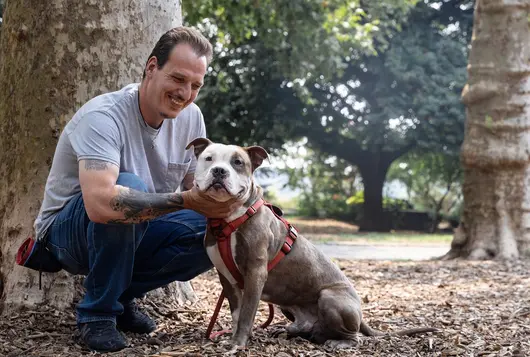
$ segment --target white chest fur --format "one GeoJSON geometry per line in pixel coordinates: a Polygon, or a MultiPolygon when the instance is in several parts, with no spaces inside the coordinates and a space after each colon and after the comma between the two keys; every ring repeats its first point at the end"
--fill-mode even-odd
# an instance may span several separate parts
{"type": "MultiPolygon", "coordinates": [[[[208,246],[207,245],[206,250],[209,257],[215,267],[232,285],[236,285],[237,283],[236,279],[232,275],[223,260],[220,253],[218,244],[214,245],[208,246]]],[[[232,255],[235,263],[237,268],[237,264],[235,262],[236,256],[236,233],[232,233],[230,238],[231,248],[232,255]]]]}

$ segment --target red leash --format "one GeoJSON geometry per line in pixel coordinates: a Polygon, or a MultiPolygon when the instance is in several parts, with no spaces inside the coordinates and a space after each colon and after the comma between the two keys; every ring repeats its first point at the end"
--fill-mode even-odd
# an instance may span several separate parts
{"type": "MultiPolygon", "coordinates": [[[[220,295],[217,304],[206,331],[206,338],[213,339],[226,333],[230,333],[231,332],[230,328],[212,333],[214,325],[217,320],[219,313],[225,298],[224,289],[220,295]]],[[[274,306],[270,303],[268,304],[269,310],[269,316],[267,320],[261,325],[260,324],[260,328],[264,328],[268,327],[273,320],[274,316],[274,306]]]]}
{"type": "MultiPolygon", "coordinates": [[[[277,254],[268,264],[268,271],[272,270],[279,262],[283,258],[290,252],[295,241],[298,236],[297,230],[281,216],[281,212],[277,213],[272,204],[266,203],[261,197],[251,206],[247,210],[244,215],[230,222],[227,222],[221,219],[210,219],[208,222],[208,229],[213,233],[217,240],[219,252],[223,261],[236,281],[239,288],[243,289],[243,278],[233,258],[231,248],[231,234],[237,230],[240,225],[257,213],[262,206],[269,207],[277,219],[281,220],[287,229],[287,233],[285,241],[277,254]]],[[[215,309],[206,332],[206,338],[212,339],[230,331],[231,330],[223,330],[212,334],[212,331],[225,298],[224,289],[220,295],[215,309]]],[[[268,327],[274,318],[274,306],[269,303],[269,316],[266,322],[259,327],[263,328],[268,327]]]]}

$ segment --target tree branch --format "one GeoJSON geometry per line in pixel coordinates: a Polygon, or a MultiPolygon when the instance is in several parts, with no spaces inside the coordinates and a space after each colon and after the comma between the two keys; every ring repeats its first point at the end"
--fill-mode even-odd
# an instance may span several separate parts
{"type": "Polygon", "coordinates": [[[309,127],[299,128],[299,135],[305,135],[310,140],[312,144],[316,146],[323,152],[336,156],[345,160],[352,164],[358,166],[365,154],[364,150],[360,146],[354,139],[345,138],[336,132],[330,133],[324,132],[321,127],[317,129],[309,127]]]}
{"type": "Polygon", "coordinates": [[[412,142],[402,147],[392,151],[384,151],[383,154],[383,160],[389,165],[398,158],[404,155],[412,150],[417,146],[417,142],[412,142]]]}

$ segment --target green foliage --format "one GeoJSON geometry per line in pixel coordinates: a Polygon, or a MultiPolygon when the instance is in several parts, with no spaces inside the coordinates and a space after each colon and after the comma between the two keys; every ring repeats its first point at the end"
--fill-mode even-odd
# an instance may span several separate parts
{"type": "MultiPolygon", "coordinates": [[[[408,18],[388,15],[387,23],[400,23],[407,20],[401,32],[380,29],[372,43],[387,42],[386,49],[375,56],[360,50],[363,46],[349,47],[347,53],[323,47],[328,36],[321,35],[322,27],[329,26],[331,20],[324,20],[320,12],[315,12],[303,6],[315,6],[315,2],[259,2],[260,9],[268,9],[257,13],[250,1],[245,8],[240,1],[235,9],[226,5],[222,13],[232,15],[226,19],[222,16],[215,18],[215,14],[225,2],[184,3],[188,22],[205,26],[210,22],[210,33],[216,44],[217,54],[205,87],[198,100],[204,110],[210,133],[221,140],[238,143],[260,143],[276,150],[286,141],[304,136],[310,137],[310,144],[333,155],[340,155],[327,142],[342,143],[351,149],[356,147],[372,152],[394,151],[410,145],[437,146],[442,150],[457,149],[462,141],[464,112],[459,96],[466,79],[467,49],[465,44],[470,34],[470,10],[459,10],[465,1],[447,1],[437,10],[420,2],[408,18]],[[306,36],[306,40],[288,41],[295,46],[285,53],[281,44],[285,37],[269,29],[289,25],[289,10],[302,22],[295,32],[298,37],[306,36]],[[322,71],[320,58],[331,59],[337,56],[346,67],[344,71],[322,71]],[[255,25],[255,34],[248,39],[241,32],[246,23],[255,25]],[[448,32],[446,25],[459,23],[456,31],[448,32]],[[226,41],[217,40],[220,32],[230,39],[226,41]],[[297,77],[289,76],[292,68],[299,72],[297,77]],[[217,33],[211,29],[216,26],[220,29],[217,33]],[[278,6],[276,11],[268,6],[278,6]]],[[[346,160],[352,160],[352,151],[342,150],[346,160]]],[[[364,18],[377,22],[364,8],[364,18]]],[[[392,8],[391,4],[378,2],[379,8],[392,8]]]]}
{"type": "Polygon", "coordinates": [[[409,145],[457,151],[463,139],[465,112],[459,97],[467,77],[467,52],[466,41],[469,37],[470,24],[462,23],[470,18],[464,12],[452,14],[455,31],[450,32],[444,24],[447,20],[444,7],[464,3],[461,1],[447,1],[437,10],[421,2],[413,9],[402,31],[394,34],[389,40],[388,49],[375,56],[361,54],[350,61],[343,75],[313,83],[311,93],[320,105],[313,107],[314,112],[313,127],[323,120],[319,129],[331,134],[335,139],[346,142],[352,141],[363,150],[373,152],[389,152],[401,149],[409,145]]]}
{"type": "Polygon", "coordinates": [[[204,89],[198,99],[206,119],[209,136],[214,140],[244,145],[259,144],[276,154],[287,143],[307,137],[309,147],[325,155],[338,158],[375,178],[384,174],[394,160],[416,146],[439,152],[458,152],[463,137],[464,109],[459,96],[466,80],[467,49],[472,27],[473,1],[455,0],[418,2],[411,10],[409,1],[328,1],[226,1],[201,0],[183,3],[186,21],[207,30],[215,44],[216,56],[204,89]]]}
{"type": "Polygon", "coordinates": [[[183,1],[183,14],[185,22],[200,27],[209,33],[218,47],[227,50],[248,44],[258,42],[272,52],[272,60],[277,61],[282,74],[290,78],[306,78],[311,72],[328,75],[334,73],[341,68],[343,55],[355,48],[373,52],[375,48],[374,43],[375,33],[384,34],[386,29],[396,27],[396,22],[386,21],[391,11],[404,17],[410,7],[418,0],[389,0],[383,3],[375,2],[368,2],[361,4],[360,0],[293,0],[287,1],[265,0],[200,0],[200,1],[183,1]]]}
{"type": "Polygon", "coordinates": [[[416,209],[431,212],[436,216],[442,215],[446,217],[453,217],[458,216],[462,195],[461,188],[462,184],[463,174],[458,155],[449,155],[437,153],[424,153],[412,152],[401,159],[392,165],[387,176],[388,181],[395,179],[402,182],[406,185],[410,199],[416,209]]]}
{"type": "Polygon", "coordinates": [[[346,201],[348,197],[354,194],[356,190],[356,185],[357,173],[352,166],[340,159],[323,157],[314,152],[310,151],[298,157],[300,165],[290,167],[286,167],[281,171],[289,175],[288,187],[295,189],[299,189],[301,192],[298,198],[298,214],[313,217],[331,217],[343,219],[352,219],[351,211],[346,201]]]}
{"type": "MultiPolygon", "coordinates": [[[[404,210],[411,209],[414,207],[406,200],[387,197],[383,197],[383,208],[386,210],[404,210]]],[[[349,205],[359,205],[359,206],[364,204],[364,191],[360,190],[354,195],[349,197],[345,202],[349,205]]]]}

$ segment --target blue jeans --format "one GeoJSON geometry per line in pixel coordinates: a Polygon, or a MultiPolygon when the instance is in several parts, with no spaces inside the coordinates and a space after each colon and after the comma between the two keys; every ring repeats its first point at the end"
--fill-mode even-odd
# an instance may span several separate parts
{"type": "MultiPolygon", "coordinates": [[[[48,248],[62,264],[64,269],[72,274],[86,275],[85,283],[86,293],[83,299],[77,306],[77,322],[82,323],[104,320],[115,321],[115,316],[123,313],[123,304],[144,296],[146,292],[166,285],[174,281],[187,281],[213,267],[207,255],[203,243],[206,227],[206,219],[194,211],[188,210],[181,210],[162,216],[150,221],[137,224],[102,224],[91,222],[86,213],[81,192],[62,209],[48,230],[48,248]]],[[[117,184],[146,192],[146,186],[138,176],[128,173],[120,173],[117,184]]]]}

